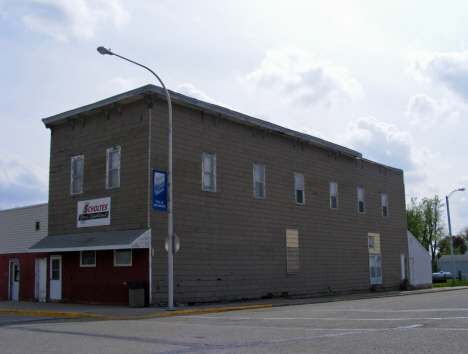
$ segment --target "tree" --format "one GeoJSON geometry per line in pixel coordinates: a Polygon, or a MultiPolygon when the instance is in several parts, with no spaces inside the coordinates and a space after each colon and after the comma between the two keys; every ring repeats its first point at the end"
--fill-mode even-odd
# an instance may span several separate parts
{"type": "Polygon", "coordinates": [[[458,232],[457,236],[462,237],[467,243],[468,241],[468,227],[466,227],[459,231],[459,234],[458,232]]]}
{"type": "MultiPolygon", "coordinates": [[[[465,254],[467,250],[468,249],[467,244],[464,238],[460,236],[453,236],[452,238],[454,255],[465,254]]],[[[438,242],[438,247],[439,251],[438,255],[439,259],[441,255],[449,255],[451,254],[450,247],[450,237],[448,236],[438,242]]]]}
{"type": "Polygon", "coordinates": [[[407,228],[420,243],[429,251],[429,245],[424,243],[423,237],[424,227],[424,214],[420,204],[417,203],[417,198],[413,197],[412,196],[410,204],[408,204],[406,209],[407,223],[407,228]]]}
{"type": "Polygon", "coordinates": [[[424,198],[418,203],[417,198],[411,198],[411,203],[407,205],[407,228],[431,254],[433,263],[435,261],[438,242],[444,234],[443,213],[443,207],[445,206],[437,195],[432,198],[424,198]]]}

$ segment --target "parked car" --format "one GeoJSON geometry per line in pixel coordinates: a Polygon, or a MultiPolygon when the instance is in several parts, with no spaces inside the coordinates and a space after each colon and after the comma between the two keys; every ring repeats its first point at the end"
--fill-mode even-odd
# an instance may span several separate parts
{"type": "Polygon", "coordinates": [[[432,281],[433,283],[437,283],[446,282],[447,278],[446,274],[445,273],[441,271],[442,272],[438,272],[432,273],[432,281]]]}

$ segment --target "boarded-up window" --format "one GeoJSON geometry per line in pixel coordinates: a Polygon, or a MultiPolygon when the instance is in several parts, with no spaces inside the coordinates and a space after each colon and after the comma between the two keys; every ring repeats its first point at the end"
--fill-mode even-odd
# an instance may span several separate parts
{"type": "Polygon", "coordinates": [[[380,240],[380,234],[378,233],[368,233],[368,243],[369,253],[372,254],[379,254],[381,253],[380,240]]]}
{"type": "Polygon", "coordinates": [[[287,274],[298,274],[300,269],[299,264],[299,249],[298,230],[291,229],[287,229],[286,232],[287,254],[287,274]]]}

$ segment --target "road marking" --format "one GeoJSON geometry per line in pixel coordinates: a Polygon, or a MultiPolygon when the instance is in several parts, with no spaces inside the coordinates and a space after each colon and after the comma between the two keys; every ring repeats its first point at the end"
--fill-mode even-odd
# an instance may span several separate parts
{"type": "Polygon", "coordinates": [[[126,319],[137,319],[161,317],[165,317],[181,315],[186,315],[210,313],[225,312],[230,311],[259,309],[272,307],[271,303],[266,305],[260,305],[244,306],[232,307],[216,308],[200,309],[176,311],[170,311],[163,313],[141,316],[132,316],[124,317],[100,315],[81,313],[50,311],[41,311],[19,310],[0,309],[0,314],[17,314],[24,315],[43,316],[54,317],[71,318],[94,319],[117,319],[121,320],[126,319]]]}

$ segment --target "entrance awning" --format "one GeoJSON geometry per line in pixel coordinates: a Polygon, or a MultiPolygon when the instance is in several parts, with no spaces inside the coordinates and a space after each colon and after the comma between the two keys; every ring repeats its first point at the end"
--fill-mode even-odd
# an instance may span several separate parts
{"type": "Polygon", "coordinates": [[[28,253],[39,252],[62,252],[73,251],[96,250],[123,249],[150,248],[150,243],[151,229],[138,229],[136,230],[128,230],[86,233],[59,235],[47,236],[28,249],[28,253]]]}

